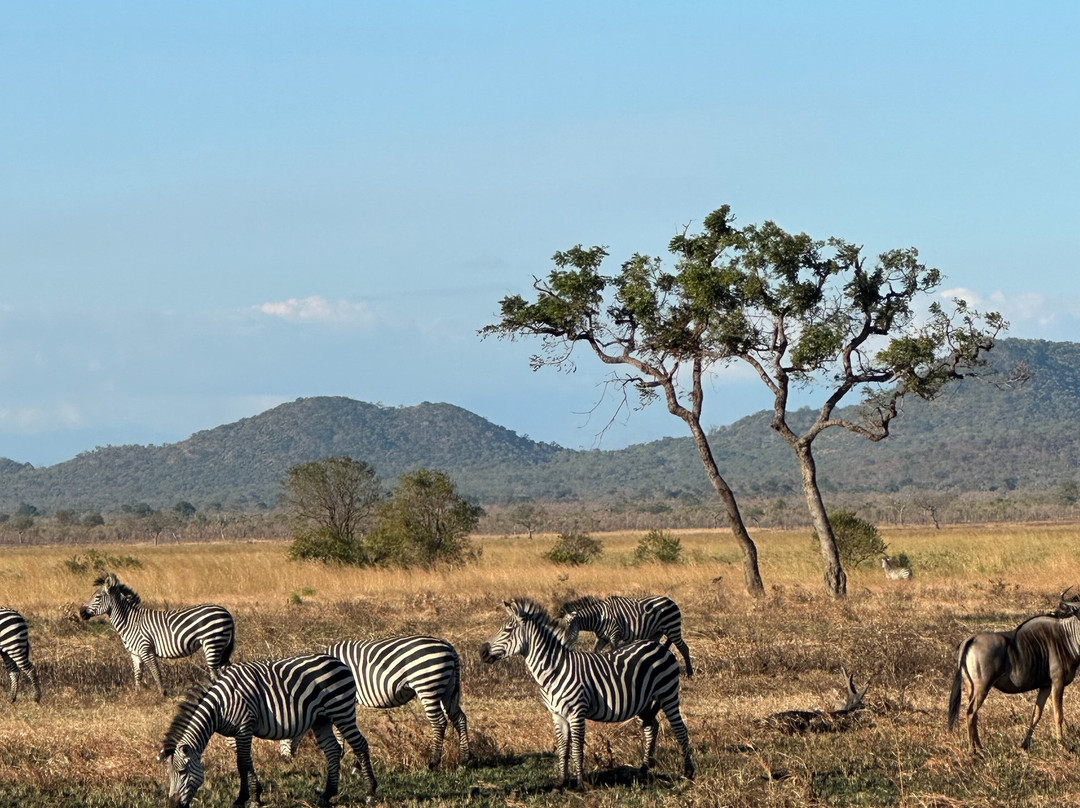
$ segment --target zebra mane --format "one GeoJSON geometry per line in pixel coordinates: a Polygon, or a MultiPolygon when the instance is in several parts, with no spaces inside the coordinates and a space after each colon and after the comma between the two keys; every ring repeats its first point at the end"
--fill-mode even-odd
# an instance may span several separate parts
{"type": "Polygon", "coordinates": [[[585,608],[599,605],[603,601],[593,596],[584,596],[563,604],[559,610],[559,616],[563,617],[572,612],[580,611],[585,608]]]}
{"type": "Polygon", "coordinates": [[[547,610],[539,603],[529,598],[522,597],[513,599],[508,605],[518,616],[528,621],[535,623],[540,623],[550,626],[553,622],[547,610]]]}
{"type": "Polygon", "coordinates": [[[159,759],[165,759],[173,754],[185,729],[187,728],[201,701],[208,689],[208,685],[196,684],[190,688],[184,696],[177,704],[177,710],[166,732],[159,755],[159,759]]]}
{"type": "Polygon", "coordinates": [[[97,588],[103,586],[108,590],[116,595],[120,599],[128,601],[131,605],[136,606],[140,604],[141,600],[140,596],[132,589],[119,581],[115,574],[110,573],[101,575],[95,579],[94,584],[97,588]]]}

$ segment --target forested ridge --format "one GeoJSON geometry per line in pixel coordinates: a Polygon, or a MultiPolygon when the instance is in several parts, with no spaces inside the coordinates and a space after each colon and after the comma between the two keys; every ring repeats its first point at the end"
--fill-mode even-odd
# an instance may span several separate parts
{"type": "MultiPolygon", "coordinates": [[[[201,506],[219,504],[233,508],[273,507],[277,502],[281,481],[290,466],[311,460],[345,455],[371,463],[388,486],[396,476],[420,467],[443,470],[454,478],[462,493],[481,502],[594,500],[612,496],[648,498],[706,494],[710,490],[691,438],[668,438],[619,450],[579,451],[534,441],[451,404],[427,402],[410,407],[387,407],[340,397],[303,398],[164,446],[104,446],[53,466],[38,468],[0,457],[0,510],[25,502],[46,508],[110,508],[140,501],[159,508],[182,500],[201,506]]],[[[1025,364],[1031,379],[1017,388],[968,379],[949,388],[932,404],[910,399],[889,440],[874,444],[839,430],[829,430],[819,441],[816,454],[824,490],[857,493],[902,490],[975,491],[1047,488],[1078,477],[1080,454],[1080,344],[1003,339],[991,354],[1003,378],[1019,363],[1025,364]]],[[[797,470],[789,450],[768,427],[770,414],[763,411],[712,431],[717,462],[735,491],[743,495],[778,496],[797,490],[797,470]]],[[[673,433],[682,425],[672,418],[673,433]]]]}

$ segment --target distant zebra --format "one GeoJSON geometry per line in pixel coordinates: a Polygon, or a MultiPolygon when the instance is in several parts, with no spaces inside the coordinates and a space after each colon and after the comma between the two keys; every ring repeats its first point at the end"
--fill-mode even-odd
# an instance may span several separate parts
{"type": "Polygon", "coordinates": [[[29,631],[26,622],[20,613],[12,609],[0,608],[0,657],[10,679],[10,688],[9,693],[11,702],[15,702],[18,695],[20,671],[33,685],[35,703],[41,700],[41,689],[37,673],[30,659],[29,631]]]}
{"type": "Polygon", "coordinates": [[[158,757],[169,766],[169,808],[187,808],[204,779],[202,755],[214,732],[234,739],[241,789],[234,805],[246,805],[250,795],[249,778],[254,782],[254,804],[260,803],[261,787],[251,760],[252,737],[278,740],[299,736],[311,728],[327,760],[327,783],[318,803],[325,807],[337,793],[342,749],[334,736],[333,727],[338,729],[356,755],[370,797],[376,789],[367,742],[357,728],[355,717],[355,682],[347,666],[335,657],[321,654],[227,666],[208,687],[196,689],[180,703],[158,757]]]}
{"type": "Polygon", "coordinates": [[[78,610],[83,621],[99,615],[106,615],[132,658],[136,688],[141,687],[143,664],[148,667],[159,689],[165,695],[157,658],[174,659],[192,655],[201,647],[212,678],[223,666],[228,665],[235,643],[234,620],[229,611],[219,605],[205,604],[179,610],[153,610],[142,607],[139,596],[110,573],[95,580],[96,590],[91,600],[78,610]]]}
{"type": "Polygon", "coordinates": [[[674,644],[684,660],[687,676],[692,677],[693,671],[688,648],[682,637],[682,620],[680,608],[673,600],[665,596],[646,596],[634,598],[613,595],[602,600],[586,596],[562,606],[560,624],[571,646],[575,642],[581,630],[594,632],[596,636],[595,652],[636,640],[653,640],[658,642],[666,636],[666,646],[674,644]]]}
{"type": "Polygon", "coordinates": [[[544,702],[551,713],[556,728],[559,759],[559,786],[583,775],[584,761],[585,721],[620,722],[636,717],[642,729],[644,742],[642,773],[655,764],[655,746],[659,724],[656,717],[660,711],[664,713],[683,751],[685,776],[691,780],[695,772],[686,728],[681,715],[679,703],[679,663],[669,649],[654,641],[639,641],[620,647],[610,654],[581,653],[571,650],[543,607],[526,598],[504,603],[509,620],[481,649],[481,659],[489,663],[514,654],[522,655],[531,674],[540,686],[544,702]]]}
{"type": "MultiPolygon", "coordinates": [[[[440,763],[448,720],[453,723],[458,735],[460,754],[458,763],[465,764],[471,759],[466,717],[460,706],[460,662],[457,652],[449,642],[434,637],[413,635],[392,637],[368,642],[344,641],[329,647],[326,653],[344,661],[353,673],[357,686],[356,701],[364,707],[386,709],[402,706],[416,697],[420,700],[431,729],[431,737],[428,766],[435,769],[440,763]]],[[[281,741],[281,756],[289,757],[300,739],[281,741]]]]}
{"type": "Polygon", "coordinates": [[[888,557],[883,556],[881,560],[881,565],[884,571],[885,576],[892,580],[906,580],[912,578],[912,571],[909,567],[899,566],[893,566],[888,557]]]}

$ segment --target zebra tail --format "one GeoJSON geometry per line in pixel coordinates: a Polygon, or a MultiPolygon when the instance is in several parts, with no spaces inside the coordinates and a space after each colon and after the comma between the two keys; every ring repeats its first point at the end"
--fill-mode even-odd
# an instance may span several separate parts
{"type": "Polygon", "coordinates": [[[222,654],[221,665],[223,666],[231,664],[231,656],[235,649],[235,630],[230,637],[229,643],[222,654]]]}
{"type": "Polygon", "coordinates": [[[964,661],[968,648],[975,637],[972,636],[965,640],[959,650],[954,678],[951,690],[948,708],[948,720],[947,724],[948,730],[952,731],[958,718],[962,691],[962,678],[964,661]]]}

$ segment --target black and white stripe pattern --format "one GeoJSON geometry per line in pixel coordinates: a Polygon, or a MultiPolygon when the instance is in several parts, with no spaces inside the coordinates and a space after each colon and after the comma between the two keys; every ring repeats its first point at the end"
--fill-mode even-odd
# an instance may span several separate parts
{"type": "MultiPolygon", "coordinates": [[[[431,729],[431,741],[428,765],[432,769],[439,765],[448,721],[452,723],[458,734],[461,765],[469,762],[470,754],[466,717],[460,706],[460,660],[454,647],[447,641],[429,636],[412,635],[386,638],[367,642],[344,641],[329,647],[326,652],[346,663],[352,672],[357,686],[357,702],[366,708],[389,709],[405,705],[415,697],[420,700],[431,729]]],[[[286,740],[281,743],[282,756],[288,757],[297,743],[286,740]]]]}
{"type": "Polygon", "coordinates": [[[595,652],[637,640],[665,641],[667,646],[674,644],[684,660],[687,676],[691,677],[693,673],[688,647],[682,637],[682,620],[680,608],[673,600],[665,596],[651,596],[635,597],[611,596],[602,600],[587,596],[562,606],[560,624],[570,644],[575,642],[580,631],[592,631],[596,636],[595,652]]]}
{"type": "Polygon", "coordinates": [[[679,703],[679,663],[669,649],[654,641],[639,641],[620,647],[610,654],[580,653],[569,649],[544,609],[528,599],[518,599],[504,604],[509,620],[480,650],[485,663],[516,654],[522,655],[531,674],[540,686],[544,702],[551,713],[557,733],[559,760],[559,785],[568,782],[571,756],[574,777],[583,775],[585,720],[619,722],[635,717],[644,732],[643,772],[653,765],[659,712],[664,713],[683,751],[685,776],[692,779],[694,771],[687,731],[681,715],[679,703]]]}
{"type": "Polygon", "coordinates": [[[881,560],[881,564],[884,571],[885,576],[891,580],[906,580],[912,578],[912,572],[909,567],[899,566],[894,566],[888,558],[883,556],[881,560]]]}
{"type": "Polygon", "coordinates": [[[34,701],[40,701],[41,689],[37,673],[30,659],[29,633],[26,621],[20,613],[12,609],[0,608],[0,658],[8,674],[10,682],[10,701],[15,702],[18,695],[20,674],[26,676],[34,690],[34,701]]]}
{"type": "Polygon", "coordinates": [[[311,728],[327,760],[327,783],[319,803],[326,806],[337,793],[342,749],[333,732],[336,727],[355,754],[370,797],[376,790],[367,741],[357,729],[355,717],[356,688],[350,668],[335,657],[319,653],[265,662],[236,664],[223,669],[213,683],[182,701],[166,734],[159,757],[169,765],[169,808],[188,808],[204,777],[201,757],[214,732],[234,739],[241,788],[235,805],[246,805],[251,794],[249,779],[253,781],[254,803],[259,803],[262,789],[251,762],[252,737],[276,740],[298,737],[311,728]]]}
{"type": "Polygon", "coordinates": [[[139,596],[132,590],[120,582],[113,573],[95,580],[96,591],[90,601],[79,609],[80,616],[86,620],[98,615],[106,615],[132,659],[136,688],[141,687],[143,666],[148,667],[159,689],[164,693],[158,661],[158,657],[170,659],[190,656],[201,648],[212,677],[229,662],[235,643],[234,620],[229,611],[218,605],[206,604],[179,610],[153,610],[142,607],[139,596]]]}

